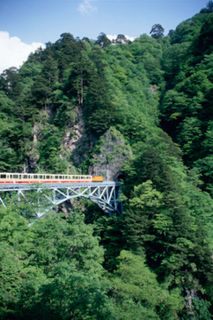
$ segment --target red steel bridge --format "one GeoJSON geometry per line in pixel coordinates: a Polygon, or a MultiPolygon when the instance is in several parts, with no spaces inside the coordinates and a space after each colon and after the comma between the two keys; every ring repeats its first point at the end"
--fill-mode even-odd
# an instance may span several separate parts
{"type": "Polygon", "coordinates": [[[8,199],[11,199],[11,195],[15,194],[13,198],[18,201],[24,200],[33,206],[37,205],[38,209],[36,213],[38,219],[39,218],[52,208],[72,199],[79,197],[83,197],[89,199],[95,203],[104,211],[110,215],[114,212],[118,214],[122,214],[122,204],[119,200],[120,186],[119,182],[109,181],[104,181],[103,176],[79,175],[49,174],[45,173],[46,174],[12,173],[0,173],[0,203],[6,208],[8,199]],[[32,197],[28,197],[32,191],[37,195],[36,199],[36,204],[32,202],[32,197]],[[42,206],[45,202],[45,210],[42,206]]]}

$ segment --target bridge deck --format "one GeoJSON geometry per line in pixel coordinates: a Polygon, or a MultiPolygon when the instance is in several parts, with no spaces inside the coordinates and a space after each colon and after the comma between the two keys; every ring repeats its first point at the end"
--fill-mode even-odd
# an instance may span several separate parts
{"type": "Polygon", "coordinates": [[[84,182],[64,183],[0,183],[0,191],[9,191],[22,190],[39,189],[43,188],[44,189],[65,188],[69,188],[72,187],[76,188],[87,187],[106,187],[104,186],[110,187],[115,186],[119,186],[121,185],[117,182],[111,181],[106,181],[102,182],[84,182]]]}

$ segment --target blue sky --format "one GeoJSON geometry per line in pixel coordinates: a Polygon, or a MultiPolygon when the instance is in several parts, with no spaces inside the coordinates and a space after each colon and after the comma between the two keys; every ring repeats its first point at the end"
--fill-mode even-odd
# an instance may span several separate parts
{"type": "Polygon", "coordinates": [[[0,0],[0,30],[9,32],[11,36],[16,36],[26,43],[56,41],[62,32],[69,32],[81,38],[84,36],[95,39],[101,31],[107,34],[116,34],[120,33],[135,37],[143,33],[149,33],[153,24],[159,23],[165,28],[166,33],[171,29],[175,29],[177,24],[197,13],[207,4],[208,0],[0,0]]]}
{"type": "Polygon", "coordinates": [[[133,37],[137,37],[144,33],[149,33],[152,27],[155,23],[159,23],[165,28],[165,35],[171,29],[175,29],[179,23],[191,17],[205,7],[209,0],[0,0],[0,72],[11,65],[18,66],[24,61],[32,50],[48,42],[55,42],[63,32],[70,32],[75,37],[81,38],[85,36],[95,40],[101,31],[107,34],[124,34],[133,37]]]}

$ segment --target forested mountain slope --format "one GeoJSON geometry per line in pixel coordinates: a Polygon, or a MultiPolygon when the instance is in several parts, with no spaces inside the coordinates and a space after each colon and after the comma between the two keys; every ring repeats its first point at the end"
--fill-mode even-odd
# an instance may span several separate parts
{"type": "Polygon", "coordinates": [[[26,220],[21,217],[21,209],[11,204],[7,209],[0,207],[0,228],[1,240],[0,259],[1,281],[0,318],[5,319],[113,319],[117,320],[180,319],[212,319],[213,277],[213,155],[213,21],[212,2],[210,1],[206,9],[178,26],[165,37],[160,33],[153,36],[142,35],[131,43],[125,40],[121,34],[113,45],[102,32],[96,41],[85,38],[76,40],[70,33],[63,33],[59,40],[32,54],[19,70],[12,68],[4,71],[0,78],[0,171],[7,171],[89,173],[103,175],[108,179],[119,179],[123,187],[124,213],[122,217],[106,217],[104,213],[87,201],[76,202],[70,213],[51,214],[35,223],[29,228],[26,220]]]}

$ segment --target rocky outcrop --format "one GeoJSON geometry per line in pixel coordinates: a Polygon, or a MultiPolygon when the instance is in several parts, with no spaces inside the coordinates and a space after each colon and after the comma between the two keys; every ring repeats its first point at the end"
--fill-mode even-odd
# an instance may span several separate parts
{"type": "Polygon", "coordinates": [[[23,167],[23,172],[27,172],[31,173],[36,172],[37,167],[39,158],[39,154],[37,149],[37,145],[38,141],[41,137],[41,133],[38,125],[35,124],[32,129],[33,141],[31,142],[29,142],[25,145],[26,151],[27,149],[26,156],[23,167]]]}
{"type": "Polygon", "coordinates": [[[108,180],[116,180],[122,171],[122,169],[126,161],[130,159],[132,154],[130,147],[125,140],[119,131],[111,127],[99,140],[94,148],[92,157],[90,162],[91,164],[89,167],[89,174],[96,175],[102,175],[108,180]]]}
{"type": "Polygon", "coordinates": [[[83,161],[84,161],[86,157],[88,157],[89,152],[93,144],[92,140],[88,138],[86,134],[85,125],[83,119],[83,114],[82,107],[79,106],[77,109],[77,115],[74,126],[70,127],[72,128],[67,128],[62,144],[64,149],[71,157],[74,161],[75,164],[79,164],[83,161]]]}

